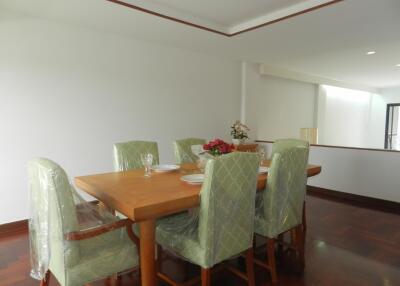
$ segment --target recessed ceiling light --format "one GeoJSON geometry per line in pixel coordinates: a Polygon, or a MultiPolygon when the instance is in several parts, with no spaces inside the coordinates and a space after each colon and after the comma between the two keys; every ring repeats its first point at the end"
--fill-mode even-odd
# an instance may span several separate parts
{"type": "Polygon", "coordinates": [[[400,64],[397,64],[396,67],[400,67],[400,64]]]}
{"type": "Polygon", "coordinates": [[[369,51],[365,54],[369,55],[373,55],[376,54],[376,51],[369,51]]]}

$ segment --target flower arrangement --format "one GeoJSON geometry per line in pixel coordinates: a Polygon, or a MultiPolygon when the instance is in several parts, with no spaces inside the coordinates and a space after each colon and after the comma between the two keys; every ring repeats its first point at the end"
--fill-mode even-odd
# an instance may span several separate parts
{"type": "Polygon", "coordinates": [[[232,152],[233,147],[232,145],[227,143],[220,139],[215,139],[206,144],[203,145],[203,148],[205,151],[213,156],[218,156],[224,154],[226,154],[232,152]]]}
{"type": "Polygon", "coordinates": [[[245,125],[238,120],[237,119],[231,127],[231,134],[234,140],[235,139],[247,139],[248,137],[248,136],[247,132],[251,130],[245,125]]]}

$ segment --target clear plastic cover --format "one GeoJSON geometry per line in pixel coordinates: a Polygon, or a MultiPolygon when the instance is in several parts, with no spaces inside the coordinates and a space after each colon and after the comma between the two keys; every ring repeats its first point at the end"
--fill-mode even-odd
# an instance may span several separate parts
{"type": "MultiPolygon", "coordinates": [[[[28,169],[30,189],[31,215],[29,222],[31,267],[31,275],[34,279],[43,280],[51,262],[59,269],[66,269],[68,265],[73,265],[79,258],[80,247],[78,243],[73,241],[66,241],[65,235],[71,232],[89,229],[101,225],[113,222],[118,219],[105,209],[101,208],[94,204],[86,202],[76,191],[70,183],[64,170],[55,163],[47,159],[40,158],[32,160],[28,164],[28,169]]],[[[57,273],[59,278],[66,275],[57,273]]]]}
{"type": "Polygon", "coordinates": [[[255,231],[259,234],[273,238],[280,234],[301,223],[302,219],[302,210],[306,192],[307,172],[307,168],[309,149],[309,145],[307,141],[284,139],[275,142],[273,148],[272,162],[268,175],[267,186],[265,191],[257,194],[256,203],[255,231]]]}
{"type": "Polygon", "coordinates": [[[205,171],[205,179],[200,194],[200,207],[195,211],[182,213],[159,220],[157,224],[157,242],[186,260],[206,268],[211,267],[216,264],[239,254],[252,246],[255,205],[255,196],[258,174],[259,158],[257,154],[251,153],[234,152],[230,154],[224,155],[208,160],[205,171]]]}

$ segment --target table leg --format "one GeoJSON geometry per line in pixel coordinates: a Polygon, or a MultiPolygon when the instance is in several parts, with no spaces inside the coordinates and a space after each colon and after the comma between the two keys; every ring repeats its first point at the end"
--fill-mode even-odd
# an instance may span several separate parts
{"type": "Polygon", "coordinates": [[[140,257],[141,279],[141,286],[154,286],[158,284],[156,278],[155,248],[155,220],[147,220],[139,223],[140,231],[140,257]]]}

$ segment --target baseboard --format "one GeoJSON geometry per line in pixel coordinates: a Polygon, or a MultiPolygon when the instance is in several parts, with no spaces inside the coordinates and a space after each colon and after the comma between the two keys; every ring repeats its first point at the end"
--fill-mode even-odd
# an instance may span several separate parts
{"type": "Polygon", "coordinates": [[[307,194],[313,196],[337,201],[353,205],[362,207],[396,214],[400,214],[400,203],[381,199],[363,196],[354,194],[346,193],[328,189],[312,186],[307,186],[307,194]]]}
{"type": "Polygon", "coordinates": [[[13,222],[0,225],[0,237],[14,235],[12,234],[17,234],[23,232],[27,232],[28,228],[28,220],[21,220],[19,221],[13,222]]]}

